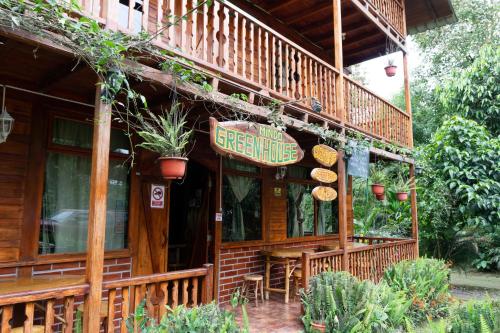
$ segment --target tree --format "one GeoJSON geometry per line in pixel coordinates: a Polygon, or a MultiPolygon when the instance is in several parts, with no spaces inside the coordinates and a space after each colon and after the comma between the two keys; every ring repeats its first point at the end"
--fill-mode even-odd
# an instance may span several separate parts
{"type": "Polygon", "coordinates": [[[443,89],[439,89],[440,99],[447,114],[457,113],[466,118],[471,119],[486,127],[493,136],[500,136],[500,46],[485,45],[481,49],[479,55],[473,63],[462,71],[455,71],[452,79],[445,85],[443,89]]]}
{"type": "Polygon", "coordinates": [[[421,223],[423,243],[428,246],[431,253],[444,258],[456,257],[456,253],[466,245],[475,249],[479,259],[479,268],[497,268],[500,264],[499,258],[497,254],[500,250],[499,237],[500,224],[500,138],[491,136],[487,129],[474,121],[465,119],[459,116],[454,116],[445,121],[429,143],[422,150],[421,162],[425,165],[425,174],[421,178],[419,188],[423,189],[420,194],[420,201],[422,208],[421,223]],[[491,252],[493,258],[484,255],[491,252]]]}

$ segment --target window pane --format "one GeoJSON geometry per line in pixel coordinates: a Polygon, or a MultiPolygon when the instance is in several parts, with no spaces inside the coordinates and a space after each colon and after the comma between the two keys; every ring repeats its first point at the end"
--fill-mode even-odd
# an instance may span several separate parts
{"type": "Polygon", "coordinates": [[[235,170],[240,171],[258,174],[259,172],[259,167],[253,165],[238,161],[238,160],[228,158],[224,158],[223,161],[223,166],[226,168],[235,170]]]}
{"type": "MultiPolygon", "coordinates": [[[[86,252],[90,183],[91,157],[54,153],[49,153],[47,157],[43,200],[41,225],[39,241],[39,254],[55,253],[86,252]]],[[[126,247],[128,216],[128,168],[124,166],[118,161],[110,161],[108,198],[105,245],[106,250],[121,249],[126,247]]]]}
{"type": "Polygon", "coordinates": [[[311,194],[312,189],[312,185],[290,183],[287,185],[288,201],[288,220],[287,233],[288,237],[300,237],[314,234],[314,200],[311,194]]]}
{"type": "Polygon", "coordinates": [[[261,208],[261,184],[260,180],[252,178],[239,176],[226,175],[224,178],[223,189],[223,230],[222,241],[262,240],[261,208]]]}
{"type": "Polygon", "coordinates": [[[318,222],[317,235],[336,234],[338,233],[338,202],[339,201],[335,200],[330,202],[318,202],[318,222]]]}
{"type": "Polygon", "coordinates": [[[74,147],[92,149],[92,127],[88,124],[81,122],[73,121],[65,119],[59,118],[55,118],[52,123],[53,127],[52,134],[52,142],[55,144],[69,146],[74,147]]]}
{"type": "MultiPolygon", "coordinates": [[[[59,118],[55,118],[53,122],[52,141],[55,144],[79,148],[90,149],[92,148],[93,134],[93,129],[91,124],[87,123],[59,118]]],[[[126,135],[123,130],[113,128],[111,131],[110,147],[110,151],[116,153],[127,155],[130,153],[130,143],[126,135]]]]}
{"type": "Polygon", "coordinates": [[[295,166],[288,166],[287,169],[287,174],[288,178],[295,179],[308,179],[310,174],[310,169],[306,167],[299,166],[293,165],[295,166]]]}

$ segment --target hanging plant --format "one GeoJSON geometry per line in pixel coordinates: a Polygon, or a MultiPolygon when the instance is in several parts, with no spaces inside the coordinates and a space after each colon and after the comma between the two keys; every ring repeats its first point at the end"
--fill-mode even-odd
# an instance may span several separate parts
{"type": "Polygon", "coordinates": [[[396,197],[398,201],[405,201],[407,200],[409,195],[408,193],[410,190],[410,185],[412,182],[412,178],[408,179],[409,180],[404,180],[402,176],[399,176],[399,178],[395,185],[394,184],[394,189],[396,193],[396,197]]]}
{"type": "Polygon", "coordinates": [[[191,141],[193,133],[193,129],[185,131],[187,112],[182,111],[179,103],[173,103],[169,112],[163,112],[159,116],[147,110],[148,120],[139,114],[137,118],[139,121],[137,134],[144,140],[138,146],[160,154],[158,160],[160,167],[160,171],[164,179],[182,179],[185,175],[188,160],[186,148],[191,141]]]}
{"type": "Polygon", "coordinates": [[[385,69],[385,72],[388,77],[392,77],[396,75],[397,71],[397,67],[394,63],[394,61],[393,59],[389,59],[387,65],[384,69],[385,69]]]}
{"type": "Polygon", "coordinates": [[[385,191],[385,186],[384,184],[386,180],[386,175],[384,171],[377,165],[375,165],[372,169],[370,176],[371,183],[372,193],[378,196],[377,199],[381,196],[384,195],[385,191]]]}

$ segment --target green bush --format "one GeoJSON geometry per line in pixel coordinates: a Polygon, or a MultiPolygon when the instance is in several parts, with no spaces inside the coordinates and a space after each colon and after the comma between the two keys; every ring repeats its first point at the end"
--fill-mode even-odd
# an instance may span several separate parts
{"type": "Polygon", "coordinates": [[[325,324],[327,332],[389,332],[397,330],[404,322],[406,313],[411,302],[406,301],[402,293],[394,292],[385,284],[376,285],[369,281],[360,281],[346,272],[325,272],[311,279],[308,292],[301,295],[305,314],[302,318],[306,332],[312,332],[311,322],[320,322],[325,324]]]}
{"type": "Polygon", "coordinates": [[[489,299],[482,301],[470,301],[460,305],[453,311],[448,324],[449,329],[448,332],[453,333],[474,333],[479,332],[483,333],[496,332],[500,332],[500,302],[489,299]]]}
{"type": "Polygon", "coordinates": [[[394,292],[402,292],[411,303],[408,315],[414,323],[420,323],[426,321],[427,317],[431,319],[445,317],[449,312],[449,306],[453,299],[449,292],[449,277],[450,271],[444,261],[424,258],[411,261],[402,261],[390,267],[385,271],[383,279],[391,288],[394,292]]]}
{"type": "Polygon", "coordinates": [[[143,301],[137,308],[133,317],[127,321],[127,326],[130,332],[134,332],[134,325],[137,325],[140,333],[156,333],[179,332],[214,333],[233,333],[246,332],[239,327],[233,313],[229,311],[220,309],[214,302],[194,308],[188,308],[182,305],[179,306],[174,309],[167,307],[167,314],[163,317],[159,323],[149,317],[143,301]]]}

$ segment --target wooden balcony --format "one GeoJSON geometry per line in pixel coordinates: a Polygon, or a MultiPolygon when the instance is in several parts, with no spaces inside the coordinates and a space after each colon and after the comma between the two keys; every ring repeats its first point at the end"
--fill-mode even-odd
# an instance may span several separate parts
{"type": "MultiPolygon", "coordinates": [[[[311,98],[318,100],[324,108],[320,115],[333,122],[344,123],[371,136],[400,146],[411,147],[411,140],[408,134],[411,129],[411,122],[408,114],[348,78],[345,81],[346,119],[340,119],[337,108],[337,100],[335,82],[339,72],[335,67],[304,47],[292,41],[230,2],[214,1],[212,6],[204,5],[192,11],[197,2],[190,0],[145,0],[129,7],[112,0],[83,1],[84,14],[92,16],[111,29],[119,29],[126,33],[136,33],[142,30],[155,36],[154,42],[159,48],[171,50],[177,55],[192,61],[198,66],[214,76],[219,76],[246,88],[251,93],[268,95],[273,98],[294,103],[307,115],[319,116],[310,109],[311,98]],[[180,16],[187,15],[178,24],[167,29],[158,28],[165,26],[172,15],[180,16]]],[[[376,13],[400,35],[404,37],[404,12],[400,0],[370,0],[365,3],[370,13],[376,13]]]]}
{"type": "MultiPolygon", "coordinates": [[[[181,304],[188,306],[194,306],[211,302],[213,293],[212,289],[213,281],[213,266],[208,264],[202,268],[141,276],[103,282],[104,296],[101,310],[102,326],[105,332],[129,332],[126,323],[140,303],[145,301],[145,307],[150,315],[157,321],[166,313],[166,304],[173,308],[181,304]]],[[[31,281],[29,285],[29,290],[17,290],[11,287],[9,292],[0,294],[0,332],[38,332],[42,331],[46,333],[57,332],[71,332],[78,331],[77,327],[81,328],[82,323],[79,319],[82,315],[79,305],[83,304],[85,297],[88,293],[89,285],[85,283],[79,283],[71,284],[66,281],[64,286],[54,287],[36,288],[36,284],[31,281]],[[22,324],[14,328],[12,322],[17,317],[21,317],[22,324]]],[[[58,278],[52,278],[52,283],[57,286],[58,278]]]]}

